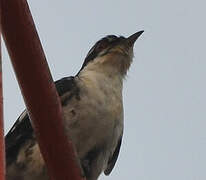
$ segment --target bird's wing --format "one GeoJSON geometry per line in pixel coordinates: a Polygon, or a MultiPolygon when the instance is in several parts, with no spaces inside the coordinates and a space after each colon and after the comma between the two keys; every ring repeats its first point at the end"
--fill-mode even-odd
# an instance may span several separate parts
{"type": "Polygon", "coordinates": [[[26,110],[19,116],[19,117],[13,126],[8,133],[5,138],[6,159],[6,161],[7,165],[13,162],[14,158],[15,160],[21,147],[27,140],[32,138],[33,134],[33,130],[27,113],[26,110]]]}
{"type": "Polygon", "coordinates": [[[118,143],[113,154],[110,158],[108,162],[106,170],[104,172],[105,175],[109,175],[113,169],[117,160],[120,150],[122,139],[122,135],[119,139],[118,143]]]}
{"type": "MultiPolygon", "coordinates": [[[[5,137],[5,141],[6,155],[7,165],[14,161],[17,157],[18,153],[22,146],[22,144],[23,146],[28,139],[34,138],[33,130],[28,114],[26,110],[24,110],[24,111],[19,117],[13,126],[10,130],[5,137]]],[[[59,95],[59,96],[63,96],[65,93],[73,91],[75,88],[75,86],[74,77],[65,77],[55,82],[56,88],[59,95]]],[[[62,103],[63,105],[63,100],[62,103]]]]}

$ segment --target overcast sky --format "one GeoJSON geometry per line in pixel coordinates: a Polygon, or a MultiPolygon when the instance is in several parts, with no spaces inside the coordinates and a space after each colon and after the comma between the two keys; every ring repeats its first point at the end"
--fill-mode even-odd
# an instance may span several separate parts
{"type": "MultiPolygon", "coordinates": [[[[124,86],[125,129],[123,142],[119,158],[114,170],[109,177],[102,176],[100,180],[123,180],[127,179],[140,180],[206,180],[206,174],[206,104],[206,87],[205,83],[206,71],[206,25],[205,21],[206,13],[205,9],[206,3],[202,0],[174,0],[170,1],[162,0],[151,1],[147,0],[107,0],[101,1],[89,0],[85,1],[73,0],[29,0],[30,7],[42,42],[53,77],[56,80],[64,76],[74,75],[80,68],[84,58],[91,46],[102,37],[109,34],[128,36],[141,29],[146,31],[136,43],[134,50],[135,58],[124,86]]],[[[5,128],[7,132],[24,108],[24,103],[13,72],[5,47],[3,47],[4,98],[5,128]]]]}

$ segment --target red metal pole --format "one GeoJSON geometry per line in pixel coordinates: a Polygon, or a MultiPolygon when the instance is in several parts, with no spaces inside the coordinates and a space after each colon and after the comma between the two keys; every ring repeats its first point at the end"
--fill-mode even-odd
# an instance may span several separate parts
{"type": "Polygon", "coordinates": [[[0,16],[1,18],[1,28],[4,39],[19,83],[29,115],[33,123],[38,142],[45,161],[47,165],[48,172],[51,178],[55,180],[78,180],[82,179],[74,151],[72,147],[72,143],[64,133],[62,111],[60,103],[47,63],[33,20],[26,0],[0,0],[1,4],[0,16]]]}
{"type": "Polygon", "coordinates": [[[0,180],[4,180],[5,178],[5,156],[4,135],[4,131],[3,114],[3,93],[2,88],[3,90],[2,85],[2,61],[1,56],[2,58],[1,53],[1,35],[0,38],[0,180]]]}

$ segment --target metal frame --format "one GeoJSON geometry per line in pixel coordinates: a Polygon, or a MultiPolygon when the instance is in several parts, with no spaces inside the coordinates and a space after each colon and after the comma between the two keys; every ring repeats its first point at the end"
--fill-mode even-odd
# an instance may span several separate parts
{"type": "Polygon", "coordinates": [[[1,56],[2,58],[1,53],[1,37],[0,39],[0,180],[4,180],[5,176],[5,156],[4,135],[3,118],[3,96],[2,79],[2,61],[1,56]]]}
{"type": "MultiPolygon", "coordinates": [[[[35,27],[28,5],[26,0],[0,0],[0,25],[3,37],[12,62],[13,67],[27,108],[27,110],[32,121],[41,152],[46,163],[48,172],[52,180],[83,180],[76,156],[71,140],[65,134],[63,130],[63,120],[61,104],[47,64],[46,58],[35,27]]],[[[4,154],[3,131],[2,108],[2,95],[0,95],[1,100],[0,101],[0,149],[0,180],[4,180],[4,154]]],[[[0,93],[2,93],[2,87],[0,87],[0,93]]],[[[1,78],[0,80],[0,86],[1,84],[1,78]]]]}

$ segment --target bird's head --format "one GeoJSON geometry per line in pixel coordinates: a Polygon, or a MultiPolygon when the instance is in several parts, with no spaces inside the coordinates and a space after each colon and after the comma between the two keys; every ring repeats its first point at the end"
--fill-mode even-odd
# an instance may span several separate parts
{"type": "Polygon", "coordinates": [[[135,42],[144,31],[140,31],[126,38],[122,36],[118,37],[114,35],[109,35],[103,38],[97,42],[95,44],[90,50],[87,55],[80,71],[85,70],[89,70],[98,69],[104,71],[105,67],[110,69],[111,71],[120,73],[124,76],[129,68],[133,58],[133,47],[135,42]]]}

